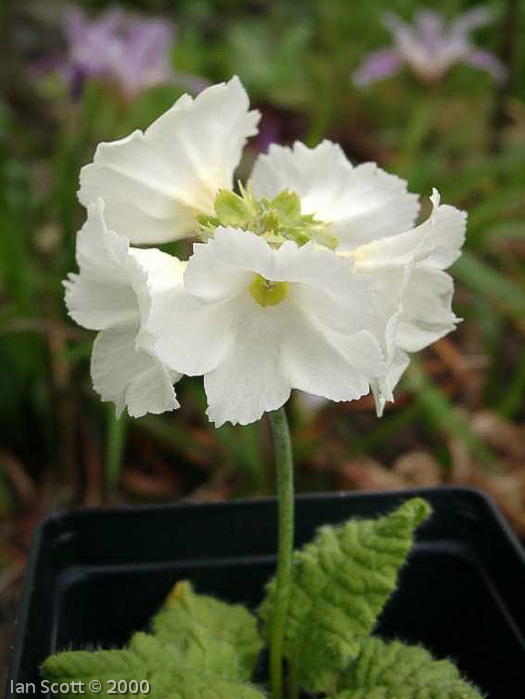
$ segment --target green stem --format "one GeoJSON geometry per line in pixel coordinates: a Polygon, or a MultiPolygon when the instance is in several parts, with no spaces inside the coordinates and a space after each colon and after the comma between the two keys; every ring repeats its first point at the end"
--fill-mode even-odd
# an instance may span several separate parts
{"type": "Polygon", "coordinates": [[[291,442],[287,419],[284,407],[269,414],[273,435],[276,460],[277,480],[278,516],[278,553],[275,604],[270,631],[270,679],[271,691],[273,699],[281,699],[282,693],[282,666],[284,631],[290,593],[292,575],[292,561],[294,530],[294,497],[293,474],[293,459],[291,442]]]}
{"type": "Polygon", "coordinates": [[[125,445],[126,428],[127,424],[125,413],[118,419],[115,414],[115,406],[110,403],[108,414],[106,444],[106,484],[108,493],[113,493],[117,490],[122,464],[125,445]]]}
{"type": "Polygon", "coordinates": [[[300,688],[298,680],[297,666],[297,662],[289,662],[289,699],[298,699],[299,695],[300,688]]]}

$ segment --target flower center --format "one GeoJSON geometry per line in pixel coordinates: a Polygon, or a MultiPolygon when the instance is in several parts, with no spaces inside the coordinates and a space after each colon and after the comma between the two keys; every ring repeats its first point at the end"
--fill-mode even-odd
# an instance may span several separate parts
{"type": "Polygon", "coordinates": [[[266,279],[257,273],[249,287],[250,293],[260,306],[264,307],[277,305],[287,298],[288,294],[288,283],[272,281],[266,279]]]}
{"type": "Polygon", "coordinates": [[[330,224],[317,220],[314,216],[301,213],[301,203],[297,194],[285,190],[272,199],[265,198],[255,199],[250,183],[246,189],[239,183],[240,195],[228,190],[219,190],[214,202],[214,215],[201,215],[197,216],[201,237],[206,240],[213,236],[215,229],[219,226],[232,227],[248,231],[265,238],[270,246],[278,248],[286,241],[290,240],[301,246],[311,241],[328,248],[335,249],[339,240],[330,232],[330,224]]]}

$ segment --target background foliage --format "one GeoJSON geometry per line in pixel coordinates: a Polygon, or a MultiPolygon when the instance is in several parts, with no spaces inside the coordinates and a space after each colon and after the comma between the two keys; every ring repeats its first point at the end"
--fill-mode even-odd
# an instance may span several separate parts
{"type": "MultiPolygon", "coordinates": [[[[411,190],[427,196],[434,185],[445,200],[470,212],[465,254],[452,270],[457,282],[456,313],[465,319],[456,334],[437,343],[414,362],[398,393],[397,404],[377,421],[369,398],[350,404],[323,404],[296,395],[291,406],[300,491],[454,483],[473,484],[494,495],[521,535],[525,535],[524,387],[525,267],[525,45],[517,40],[525,29],[524,0],[491,0],[495,21],[476,32],[477,43],[499,55],[509,68],[509,80],[498,88],[486,74],[458,64],[438,85],[421,85],[408,71],[359,91],[349,78],[366,53],[391,42],[379,18],[386,7],[410,19],[416,0],[370,0],[365,3],[342,0],[285,0],[242,2],[238,0],[140,0],[121,4],[134,11],[172,19],[178,39],[171,58],[176,69],[216,82],[238,73],[263,116],[261,137],[252,144],[238,174],[249,173],[250,162],[272,139],[287,144],[298,138],[313,146],[325,137],[339,142],[354,163],[371,160],[407,179],[411,190]]],[[[64,49],[61,2],[57,0],[2,0],[0,12],[0,642],[6,647],[14,600],[32,527],[47,513],[57,508],[127,501],[161,501],[184,497],[212,499],[270,493],[272,477],[265,424],[214,431],[206,422],[201,381],[184,379],[178,390],[183,408],[175,414],[118,424],[92,390],[89,378],[90,334],[74,326],[65,314],[61,281],[74,267],[74,239],[85,215],[75,199],[79,168],[91,159],[96,144],[147,125],[183,92],[174,87],[153,88],[130,104],[105,85],[89,81],[79,99],[72,99],[59,74],[42,70],[42,64],[64,49]]],[[[449,18],[473,5],[465,0],[442,0],[438,8],[449,18]]],[[[104,0],[81,3],[94,14],[109,6],[104,0]]],[[[187,255],[187,246],[178,244],[177,253],[187,255]]]]}

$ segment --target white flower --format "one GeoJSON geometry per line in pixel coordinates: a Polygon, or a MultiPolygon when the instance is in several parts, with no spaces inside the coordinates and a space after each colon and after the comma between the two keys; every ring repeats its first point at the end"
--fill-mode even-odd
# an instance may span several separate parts
{"type": "Polygon", "coordinates": [[[430,199],[434,210],[425,222],[411,230],[361,246],[351,253],[358,273],[371,276],[373,288],[373,332],[380,342],[387,362],[387,371],[382,380],[373,382],[372,386],[378,414],[382,414],[386,401],[394,400],[392,392],[409,363],[409,353],[421,350],[455,329],[458,320],[452,310],[453,279],[444,272],[460,255],[460,250],[465,238],[466,214],[452,206],[440,205],[439,193],[435,189],[430,199]]]}
{"type": "Polygon", "coordinates": [[[382,348],[387,364],[387,372],[381,379],[371,382],[378,414],[382,414],[385,402],[393,400],[393,390],[410,362],[408,352],[419,351],[454,329],[458,321],[451,309],[454,282],[444,271],[459,257],[465,234],[466,214],[450,206],[439,204],[439,195],[435,191],[431,198],[434,210],[430,218],[418,227],[413,227],[419,208],[416,196],[406,193],[406,183],[371,164],[367,164],[352,168],[337,145],[325,142],[313,150],[297,143],[292,149],[271,145],[268,155],[260,157],[253,170],[253,189],[256,194],[270,196],[285,188],[298,194],[305,213],[314,213],[318,219],[332,221],[331,228],[338,238],[337,252],[354,260],[357,273],[369,276],[373,291],[372,314],[372,330],[382,348]]]}
{"type": "Polygon", "coordinates": [[[331,400],[350,400],[365,394],[371,384],[379,414],[409,362],[408,353],[419,350],[454,328],[457,320],[451,310],[452,280],[443,271],[457,258],[464,236],[465,216],[452,207],[440,206],[436,193],[433,197],[434,212],[427,222],[414,229],[419,207],[417,196],[407,192],[407,183],[370,163],[353,167],[338,146],[326,140],[313,150],[297,142],[291,149],[273,145],[255,163],[251,184],[238,195],[231,193],[233,174],[246,138],[255,132],[258,114],[250,111],[247,96],[238,79],[207,89],[194,102],[186,96],[149,128],[120,141],[99,146],[94,162],[82,171],[80,198],[86,204],[102,195],[106,203],[105,216],[117,244],[118,234],[140,243],[164,242],[186,235],[200,235],[210,242],[197,245],[182,280],[183,264],[154,251],[126,251],[147,274],[151,312],[135,311],[135,347],[144,348],[162,370],[204,376],[211,420],[249,423],[284,403],[293,387],[331,400]],[[146,262],[149,254],[167,273],[158,274],[146,262]],[[147,342],[141,339],[147,326],[147,342]]]}
{"type": "Polygon", "coordinates": [[[71,317],[85,328],[100,331],[95,341],[91,363],[91,371],[95,389],[105,401],[115,401],[119,415],[126,406],[131,416],[139,417],[147,413],[159,413],[179,407],[172,386],[181,376],[164,365],[153,353],[153,339],[144,328],[150,309],[150,294],[152,289],[159,291],[167,284],[171,287],[182,280],[184,265],[175,258],[156,250],[134,250],[129,247],[129,242],[106,227],[103,201],[99,200],[88,207],[88,220],[78,234],[76,256],[80,274],[70,274],[64,285],[66,289],[66,304],[71,317]]]}
{"type": "Polygon", "coordinates": [[[315,249],[311,242],[301,247],[288,241],[275,250],[262,238],[250,232],[220,227],[211,242],[196,245],[184,276],[184,289],[174,288],[154,296],[149,330],[160,338],[155,349],[164,362],[175,370],[190,375],[203,375],[209,406],[208,415],[218,426],[226,422],[247,424],[260,418],[264,412],[277,409],[286,402],[293,387],[337,401],[355,399],[369,392],[369,382],[385,370],[378,344],[369,331],[371,303],[370,279],[356,275],[351,264],[329,251],[315,249]]]}
{"type": "Polygon", "coordinates": [[[232,189],[233,173],[239,162],[246,139],[257,132],[256,126],[260,117],[258,111],[249,111],[248,97],[238,78],[234,77],[226,84],[215,85],[203,91],[194,100],[188,95],[183,96],[144,132],[137,130],[126,138],[110,143],[103,143],[98,146],[93,163],[82,168],[79,198],[82,204],[87,205],[102,196],[106,204],[105,217],[110,228],[138,244],[158,244],[193,234],[196,228],[196,214],[212,214],[215,196],[220,189],[232,189]]]}

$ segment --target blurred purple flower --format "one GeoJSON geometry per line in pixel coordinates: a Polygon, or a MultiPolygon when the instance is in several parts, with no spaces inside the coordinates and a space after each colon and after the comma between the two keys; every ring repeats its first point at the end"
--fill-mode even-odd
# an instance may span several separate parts
{"type": "Polygon", "coordinates": [[[77,96],[87,78],[116,82],[126,99],[131,101],[148,88],[164,84],[175,84],[193,92],[198,92],[209,83],[199,77],[177,73],[171,66],[170,55],[175,39],[172,24],[166,20],[155,18],[145,18],[135,14],[125,12],[117,7],[110,8],[94,19],[89,19],[81,8],[71,6],[65,11],[64,26],[67,48],[67,56],[62,67],[68,76],[72,94],[77,96]]]}
{"type": "Polygon", "coordinates": [[[262,153],[266,153],[270,145],[279,141],[281,137],[281,126],[280,121],[274,113],[267,111],[263,111],[258,136],[256,140],[257,149],[262,153]]]}
{"type": "Polygon", "coordinates": [[[502,82],[506,77],[506,68],[492,53],[477,48],[472,42],[470,36],[472,31],[490,21],[492,12],[486,7],[477,7],[465,12],[447,25],[442,15],[429,9],[416,10],[414,23],[410,25],[404,22],[392,12],[384,13],[383,22],[393,35],[394,46],[369,53],[353,75],[353,82],[360,87],[365,87],[374,82],[397,73],[404,65],[408,65],[419,78],[428,82],[439,80],[456,62],[463,62],[482,70],[489,72],[495,81],[502,82]]]}

